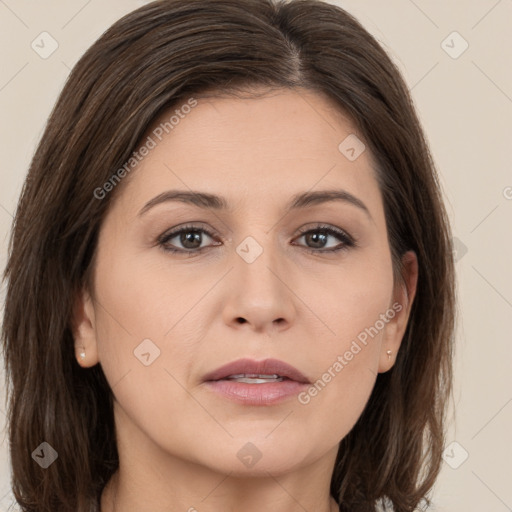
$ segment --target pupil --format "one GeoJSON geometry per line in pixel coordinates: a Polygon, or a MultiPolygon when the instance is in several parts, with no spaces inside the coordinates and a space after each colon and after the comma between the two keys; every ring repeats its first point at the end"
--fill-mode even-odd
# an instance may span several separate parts
{"type": "Polygon", "coordinates": [[[201,245],[201,236],[199,232],[195,231],[188,231],[190,232],[182,233],[181,242],[185,247],[190,248],[196,248],[201,245]],[[190,243],[191,241],[193,245],[194,240],[198,243],[196,244],[191,247],[187,245],[189,241],[190,243]]]}
{"type": "Polygon", "coordinates": [[[306,236],[310,238],[308,239],[313,239],[313,244],[316,244],[316,247],[323,247],[324,243],[325,245],[325,240],[326,234],[324,233],[313,233],[315,234],[310,234],[306,236]],[[322,239],[319,244],[318,239],[320,237],[322,237],[322,239]]]}

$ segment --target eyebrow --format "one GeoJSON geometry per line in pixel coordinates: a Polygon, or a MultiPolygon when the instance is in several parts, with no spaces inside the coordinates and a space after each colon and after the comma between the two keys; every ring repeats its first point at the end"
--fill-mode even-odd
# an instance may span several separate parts
{"type": "MultiPolygon", "coordinates": [[[[225,210],[231,210],[226,199],[220,196],[208,193],[197,191],[170,190],[162,193],[147,202],[137,215],[142,215],[155,206],[166,202],[175,201],[193,205],[204,209],[225,210]]],[[[370,219],[372,218],[368,208],[359,198],[344,190],[340,189],[334,190],[327,190],[299,193],[292,197],[285,209],[287,213],[298,209],[311,207],[316,205],[334,201],[338,201],[353,205],[365,212],[370,219]]]]}

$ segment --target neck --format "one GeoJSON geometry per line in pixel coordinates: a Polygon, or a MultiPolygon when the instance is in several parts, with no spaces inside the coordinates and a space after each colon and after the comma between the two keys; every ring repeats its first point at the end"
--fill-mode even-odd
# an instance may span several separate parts
{"type": "MultiPolygon", "coordinates": [[[[242,509],[246,512],[254,512],[269,508],[275,512],[294,512],[306,510],[314,510],[318,512],[339,512],[339,506],[331,495],[321,500],[304,499],[300,501],[287,492],[284,485],[280,486],[281,479],[274,479],[274,489],[281,489],[280,495],[281,499],[277,499],[270,493],[266,496],[259,493],[257,486],[253,486],[253,491],[245,495],[238,492],[229,497],[213,488],[210,494],[202,497],[198,496],[189,499],[187,505],[181,497],[176,496],[174,500],[156,505],[156,501],[151,503],[151,509],[156,512],[184,512],[217,512],[221,510],[237,510],[242,509]],[[206,499],[211,502],[207,506],[206,499]],[[196,504],[197,509],[190,504],[196,504]],[[222,500],[217,499],[222,495],[222,500]]],[[[134,512],[147,509],[136,489],[126,489],[127,482],[123,482],[119,470],[110,479],[102,492],[100,512],[134,512]]],[[[224,474],[224,480],[219,480],[218,489],[228,480],[232,480],[232,485],[237,486],[241,483],[239,479],[233,479],[224,474]]]]}
{"type": "Polygon", "coordinates": [[[119,468],[107,484],[101,498],[101,512],[139,512],[146,509],[155,512],[217,512],[227,510],[243,510],[247,512],[259,512],[266,509],[275,512],[302,512],[309,509],[318,512],[336,512],[339,508],[330,494],[331,480],[339,445],[309,451],[284,437],[279,438],[279,442],[263,437],[257,439],[258,447],[264,455],[252,469],[244,468],[237,456],[228,453],[232,446],[242,446],[246,439],[226,441],[225,446],[204,443],[203,451],[194,452],[195,447],[175,445],[172,452],[165,450],[125,417],[121,409],[119,415],[124,427],[116,429],[119,455],[119,468]]]}

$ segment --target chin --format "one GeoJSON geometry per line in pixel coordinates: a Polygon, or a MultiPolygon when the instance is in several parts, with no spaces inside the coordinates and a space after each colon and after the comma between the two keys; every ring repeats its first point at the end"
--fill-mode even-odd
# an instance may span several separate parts
{"type": "Polygon", "coordinates": [[[273,443],[267,439],[266,443],[253,439],[238,439],[229,441],[230,446],[221,448],[217,445],[216,453],[212,454],[214,459],[209,461],[215,470],[226,474],[230,472],[232,476],[247,477],[268,477],[269,473],[274,476],[291,472],[307,462],[307,456],[299,450],[297,446],[284,446],[282,442],[273,443]],[[219,452],[225,449],[221,456],[219,452]]]}

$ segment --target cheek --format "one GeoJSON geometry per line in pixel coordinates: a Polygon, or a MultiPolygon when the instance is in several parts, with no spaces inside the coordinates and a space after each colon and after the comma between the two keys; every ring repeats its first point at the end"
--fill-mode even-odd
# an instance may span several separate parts
{"type": "Polygon", "coordinates": [[[321,415],[322,410],[332,410],[332,415],[327,421],[341,433],[347,433],[361,413],[371,393],[377,374],[381,350],[381,342],[387,325],[394,315],[391,305],[393,286],[391,261],[382,258],[369,265],[362,262],[352,265],[351,268],[332,275],[317,301],[311,298],[311,308],[315,307],[319,317],[326,319],[325,324],[329,326],[329,335],[322,336],[322,342],[315,345],[316,360],[316,381],[299,399],[300,403],[321,415]]]}
{"type": "MultiPolygon", "coordinates": [[[[99,359],[104,372],[115,394],[129,382],[137,382],[146,389],[160,390],[163,381],[162,374],[166,375],[160,363],[165,359],[169,360],[164,341],[172,336],[173,326],[184,313],[183,299],[179,294],[170,292],[175,289],[172,283],[163,283],[158,272],[153,272],[144,259],[132,252],[122,250],[120,244],[104,244],[99,254],[96,275],[97,309],[96,322],[99,359]],[[117,385],[123,378],[123,385],[117,385]]],[[[141,387],[137,385],[134,389],[135,396],[141,387]]],[[[151,402],[151,395],[146,399],[151,402]]]]}
{"type": "MultiPolygon", "coordinates": [[[[136,253],[132,249],[125,252],[121,250],[115,251],[105,250],[103,259],[98,258],[97,284],[98,296],[107,313],[106,324],[107,328],[121,334],[121,338],[129,339],[134,348],[137,342],[149,337],[158,343],[169,337],[187,321],[185,317],[194,306],[210,284],[211,279],[199,279],[195,273],[169,268],[173,263],[163,257],[156,258],[150,254],[136,253]]],[[[151,253],[154,249],[145,253],[151,253]]]]}
{"type": "Polygon", "coordinates": [[[112,263],[105,259],[98,268],[97,294],[100,304],[96,314],[99,360],[116,400],[116,406],[123,412],[118,416],[127,429],[133,422],[150,437],[179,445],[175,441],[176,437],[185,436],[188,428],[196,422],[198,430],[205,421],[197,404],[189,399],[182,386],[194,360],[189,344],[182,338],[184,325],[189,317],[182,318],[193,305],[194,292],[188,286],[186,295],[176,292],[176,286],[162,281],[162,271],[143,265],[138,268],[133,264],[136,258],[130,260],[112,252],[112,263]],[[189,419],[185,427],[179,421],[184,415],[189,419]]]}
{"type": "Polygon", "coordinates": [[[355,254],[340,264],[340,268],[325,274],[312,288],[310,281],[306,286],[312,292],[306,292],[308,298],[307,303],[329,328],[329,335],[324,336],[326,343],[322,345],[343,352],[349,349],[350,342],[359,335],[364,338],[365,330],[371,328],[390,307],[393,294],[393,280],[391,260],[384,251],[377,256],[360,255],[355,254]]]}
{"type": "Polygon", "coordinates": [[[368,355],[362,352],[351,361],[338,367],[334,364],[327,369],[309,389],[299,397],[303,411],[297,414],[304,418],[309,417],[317,420],[309,422],[311,437],[317,439],[325,439],[325,443],[332,445],[339,442],[348,435],[360,417],[369,399],[375,383],[376,375],[370,367],[371,365],[364,362],[368,360],[368,355]],[[324,421],[318,421],[321,417],[324,421]]]}
{"type": "Polygon", "coordinates": [[[346,309],[338,325],[339,335],[330,342],[317,345],[316,360],[317,361],[315,378],[310,387],[298,396],[299,407],[304,408],[298,412],[304,417],[325,418],[322,422],[311,423],[311,435],[316,438],[321,438],[325,434],[329,440],[335,439],[337,443],[348,434],[364,410],[372,391],[377,377],[381,348],[381,341],[386,325],[379,317],[381,313],[385,314],[387,309],[379,307],[386,302],[382,300],[373,304],[373,309],[369,308],[367,302],[363,303],[364,314],[354,310],[352,317],[346,309]]]}

